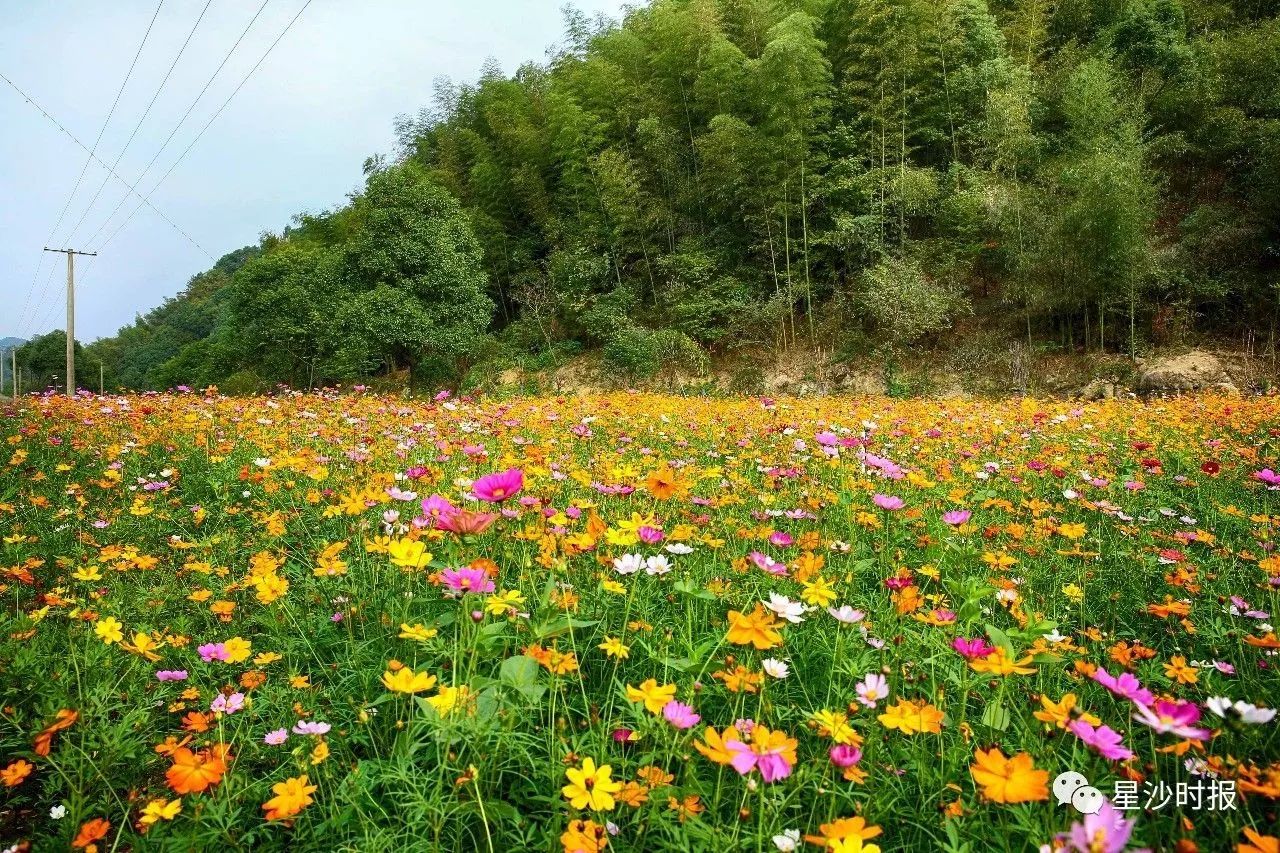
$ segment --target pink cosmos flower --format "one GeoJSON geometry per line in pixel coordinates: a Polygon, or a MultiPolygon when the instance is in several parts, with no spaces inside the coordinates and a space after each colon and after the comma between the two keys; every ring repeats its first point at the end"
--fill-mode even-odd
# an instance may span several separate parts
{"type": "Polygon", "coordinates": [[[229,696],[220,693],[211,704],[210,709],[212,712],[230,715],[235,713],[243,708],[245,699],[244,694],[236,692],[229,696]]]}
{"type": "Polygon", "coordinates": [[[979,637],[971,640],[963,637],[956,637],[952,643],[952,647],[955,651],[968,660],[974,660],[984,658],[991,654],[995,649],[979,637]]]}
{"type": "Polygon", "coordinates": [[[1128,844],[1135,821],[1124,819],[1124,813],[1116,808],[1105,798],[1101,808],[1096,814],[1086,815],[1083,820],[1073,823],[1067,833],[1055,837],[1063,853],[1122,853],[1128,844]]]}
{"type": "Polygon", "coordinates": [[[423,512],[427,519],[435,520],[443,516],[457,511],[458,508],[445,498],[437,494],[433,494],[422,501],[423,512]]]}
{"type": "Polygon", "coordinates": [[[318,736],[323,735],[329,732],[331,728],[330,724],[320,721],[300,721],[293,726],[292,730],[295,734],[304,735],[314,735],[318,736]]]}
{"type": "Polygon", "coordinates": [[[1172,734],[1182,738],[1205,740],[1212,734],[1209,730],[1195,727],[1201,715],[1199,707],[1193,702],[1171,702],[1160,698],[1151,706],[1139,705],[1134,718],[1158,732],[1172,734]]]}
{"type": "Polygon", "coordinates": [[[786,565],[775,560],[771,557],[758,551],[753,551],[747,557],[759,568],[774,575],[783,576],[788,575],[786,565]]]}
{"type": "Polygon", "coordinates": [[[484,513],[461,509],[455,509],[454,511],[437,519],[434,526],[438,529],[445,530],[463,536],[481,533],[491,525],[499,516],[494,513],[484,513]]]}
{"type": "Polygon", "coordinates": [[[858,697],[858,701],[866,707],[872,709],[876,708],[879,700],[887,699],[889,695],[889,689],[884,675],[879,673],[869,673],[864,680],[856,685],[856,690],[858,697]]]}
{"type": "Polygon", "coordinates": [[[472,486],[473,494],[481,500],[492,503],[498,503],[514,496],[523,488],[524,476],[520,469],[513,468],[506,471],[487,475],[476,480],[472,486]]]}
{"type": "Polygon", "coordinates": [[[959,526],[968,522],[972,514],[970,510],[952,510],[942,514],[942,520],[947,524],[953,526],[959,526]]]}
{"type": "Polygon", "coordinates": [[[774,531],[769,538],[769,542],[773,545],[779,547],[786,547],[791,545],[794,541],[791,535],[783,531],[774,531]]]}
{"type": "Polygon", "coordinates": [[[187,680],[189,673],[185,670],[161,670],[156,673],[157,680],[164,682],[187,680]]]}
{"type": "Polygon", "coordinates": [[[1094,680],[1116,695],[1128,699],[1140,705],[1151,705],[1155,699],[1151,691],[1142,687],[1137,677],[1128,672],[1123,672],[1118,676],[1112,676],[1104,668],[1099,668],[1093,675],[1094,680]]]}
{"type": "Polygon", "coordinates": [[[207,643],[197,647],[197,651],[204,662],[221,661],[226,661],[228,658],[228,654],[223,643],[207,643]]]}
{"type": "Polygon", "coordinates": [[[495,591],[495,585],[483,569],[468,568],[446,569],[441,573],[441,577],[446,587],[455,592],[464,593],[490,593],[495,591]]]}
{"type": "Polygon", "coordinates": [[[829,757],[833,765],[842,769],[856,765],[860,760],[862,756],[861,750],[858,747],[846,744],[835,744],[829,751],[829,757]]]}
{"type": "Polygon", "coordinates": [[[873,497],[873,503],[878,507],[886,511],[896,511],[901,509],[905,506],[905,502],[901,498],[877,493],[873,497]]]}
{"type": "Polygon", "coordinates": [[[1074,720],[1067,726],[1080,740],[1106,758],[1110,760],[1127,760],[1134,757],[1134,753],[1124,746],[1121,735],[1105,725],[1096,728],[1083,720],[1074,720]]]}
{"type": "Polygon", "coordinates": [[[826,446],[835,446],[838,441],[838,437],[836,434],[829,431],[823,431],[815,435],[815,440],[819,445],[826,446]]]}
{"type": "Polygon", "coordinates": [[[673,725],[676,729],[683,730],[691,728],[699,723],[701,718],[691,706],[672,699],[663,706],[663,714],[667,721],[673,725]]]}
{"type": "Polygon", "coordinates": [[[769,748],[732,739],[726,746],[729,752],[734,753],[730,764],[743,776],[750,773],[752,769],[758,769],[764,781],[770,783],[788,777],[793,768],[782,753],[782,748],[769,748]]]}
{"type": "Polygon", "coordinates": [[[281,728],[267,733],[263,739],[265,744],[274,746],[284,743],[288,737],[288,729],[281,728]]]}

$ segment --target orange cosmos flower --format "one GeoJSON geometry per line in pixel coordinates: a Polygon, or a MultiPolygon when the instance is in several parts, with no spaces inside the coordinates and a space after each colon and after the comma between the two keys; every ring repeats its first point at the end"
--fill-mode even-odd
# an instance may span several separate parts
{"type": "Polygon", "coordinates": [[[25,760],[17,759],[0,770],[0,781],[7,787],[15,787],[23,782],[34,770],[34,766],[25,760]]]}
{"type": "Polygon", "coordinates": [[[609,838],[607,828],[590,820],[575,820],[570,822],[567,829],[560,837],[561,842],[565,853],[600,853],[607,847],[609,838]]]}
{"type": "Polygon", "coordinates": [[[50,724],[37,735],[33,743],[33,751],[40,756],[49,756],[53,735],[58,732],[68,728],[76,722],[79,715],[77,710],[62,709],[57,712],[54,722],[50,724]]]}
{"type": "Polygon", "coordinates": [[[752,613],[746,616],[739,611],[729,611],[728,616],[730,624],[727,639],[730,643],[741,645],[752,645],[759,650],[767,650],[783,644],[782,635],[777,629],[780,624],[774,614],[757,602],[752,613]]]}
{"type": "Polygon", "coordinates": [[[95,853],[98,849],[95,842],[105,837],[111,826],[110,822],[103,818],[94,818],[84,823],[80,828],[72,843],[73,848],[86,850],[86,853],[95,853]]]}
{"type": "Polygon", "coordinates": [[[311,795],[318,787],[310,784],[307,775],[303,774],[273,785],[272,790],[275,796],[262,805],[267,820],[271,821],[292,818],[313,802],[311,795]]]}
{"type": "Polygon", "coordinates": [[[1020,753],[1007,759],[997,747],[986,751],[979,749],[975,754],[976,762],[969,768],[976,783],[982,787],[983,796],[993,802],[1007,804],[1048,800],[1048,771],[1035,769],[1032,758],[1028,753],[1020,753]]]}
{"type": "Polygon", "coordinates": [[[923,701],[901,700],[878,717],[879,721],[887,728],[900,730],[904,735],[913,735],[917,733],[940,733],[944,714],[931,704],[923,701]]]}
{"type": "Polygon", "coordinates": [[[195,752],[185,747],[175,749],[172,755],[174,764],[166,773],[166,779],[171,788],[180,795],[202,792],[219,783],[227,770],[226,760],[231,758],[224,747],[195,752]]]}

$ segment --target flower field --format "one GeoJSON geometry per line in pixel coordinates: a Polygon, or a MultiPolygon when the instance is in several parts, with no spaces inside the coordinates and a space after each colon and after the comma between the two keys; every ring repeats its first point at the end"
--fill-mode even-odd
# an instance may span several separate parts
{"type": "Polygon", "coordinates": [[[1274,397],[1105,402],[701,399],[638,394],[500,402],[326,393],[240,399],[186,394],[69,400],[46,396],[0,411],[0,621],[0,849],[480,851],[903,850],[1277,850],[1280,821],[1280,643],[1272,623],[1280,604],[1280,556],[1273,553],[1280,516],[1280,402],[1274,397]],[[1068,770],[1088,783],[1061,789],[1068,770]]]}

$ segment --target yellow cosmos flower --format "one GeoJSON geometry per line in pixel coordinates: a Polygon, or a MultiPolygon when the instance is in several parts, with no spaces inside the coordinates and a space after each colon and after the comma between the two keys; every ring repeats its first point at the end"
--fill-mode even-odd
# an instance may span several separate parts
{"type": "Polygon", "coordinates": [[[596,647],[605,652],[607,656],[612,658],[627,659],[629,656],[629,647],[621,642],[621,638],[607,638],[596,647]]]}
{"type": "Polygon", "coordinates": [[[429,690],[436,685],[437,677],[426,672],[415,672],[406,666],[393,672],[389,670],[385,672],[381,680],[386,688],[395,692],[412,694],[429,690]]]}
{"type": "Polygon", "coordinates": [[[676,688],[675,684],[658,685],[655,679],[648,679],[637,688],[630,685],[626,686],[626,697],[629,702],[643,702],[649,712],[656,715],[662,712],[663,707],[675,697],[676,688]]]}
{"type": "Polygon", "coordinates": [[[109,616],[100,620],[95,624],[94,629],[95,634],[105,643],[109,645],[121,642],[123,639],[122,624],[114,617],[109,616]]]}
{"type": "Polygon", "coordinates": [[[425,543],[419,540],[403,539],[390,541],[387,547],[387,551],[391,559],[392,564],[409,571],[425,568],[431,561],[434,555],[426,551],[425,543]]]}
{"type": "Polygon", "coordinates": [[[401,629],[398,637],[402,639],[408,639],[420,642],[425,642],[434,638],[438,633],[438,629],[434,628],[428,628],[421,623],[413,625],[402,623],[400,627],[401,629]]]}
{"type": "Polygon", "coordinates": [[[163,797],[148,802],[140,814],[139,822],[144,828],[152,825],[160,821],[172,821],[182,810],[182,799],[178,798],[167,802],[163,797]]]}
{"type": "Polygon", "coordinates": [[[568,768],[565,774],[569,783],[562,787],[562,792],[573,808],[600,811],[609,811],[614,809],[616,803],[613,795],[622,790],[622,783],[611,780],[611,765],[597,767],[593,759],[588,757],[584,759],[581,768],[568,768]]]}

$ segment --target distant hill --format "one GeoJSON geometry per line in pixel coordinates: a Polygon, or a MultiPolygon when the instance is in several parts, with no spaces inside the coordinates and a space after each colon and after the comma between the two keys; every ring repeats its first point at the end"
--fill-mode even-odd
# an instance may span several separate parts
{"type": "Polygon", "coordinates": [[[15,337],[7,337],[3,338],[0,338],[0,351],[6,352],[11,349],[18,347],[26,343],[27,341],[23,339],[15,337]]]}

